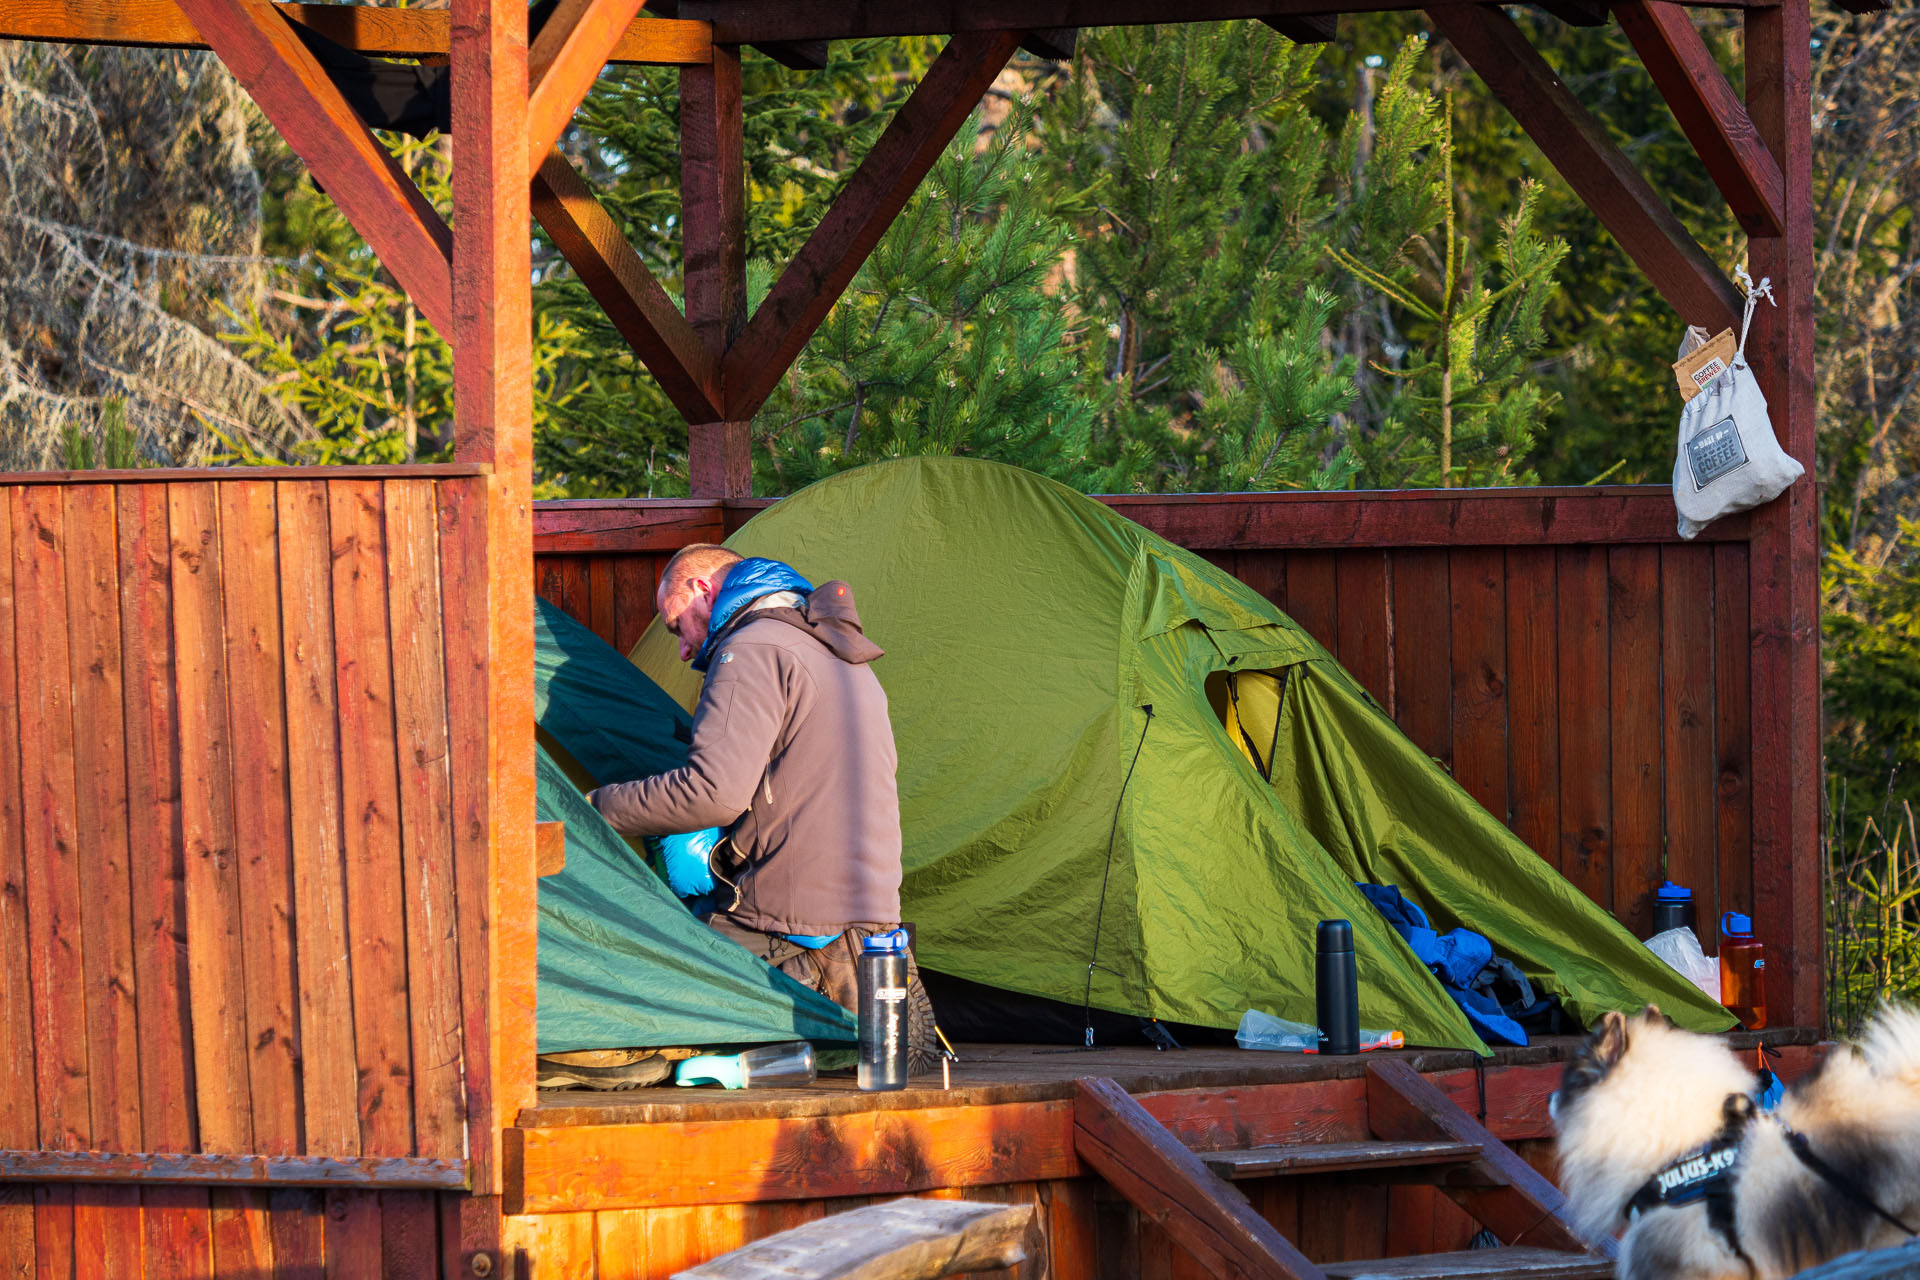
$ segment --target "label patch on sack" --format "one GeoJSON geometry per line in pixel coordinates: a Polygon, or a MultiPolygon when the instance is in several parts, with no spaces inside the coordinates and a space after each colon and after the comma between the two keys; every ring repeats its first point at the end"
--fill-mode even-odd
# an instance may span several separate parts
{"type": "Polygon", "coordinates": [[[1686,449],[1695,491],[1747,465],[1749,460],[1734,419],[1728,417],[1694,435],[1687,443],[1686,449]]]}

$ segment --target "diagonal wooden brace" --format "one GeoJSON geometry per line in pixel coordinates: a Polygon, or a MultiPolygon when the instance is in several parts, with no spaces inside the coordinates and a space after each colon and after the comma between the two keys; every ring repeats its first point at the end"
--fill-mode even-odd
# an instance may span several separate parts
{"type": "Polygon", "coordinates": [[[349,105],[278,12],[262,0],[181,0],[180,8],[305,163],[437,331],[452,337],[451,230],[349,105]]]}
{"type": "Polygon", "coordinates": [[[1325,1273],[1252,1208],[1243,1193],[1218,1177],[1147,1110],[1110,1078],[1078,1079],[1073,1109],[1075,1153],[1199,1261],[1209,1275],[1241,1277],[1251,1280],[1325,1280],[1325,1273]]]}
{"type": "Polygon", "coordinates": [[[1779,165],[1762,141],[1742,101],[1721,72],[1684,7],[1667,0],[1620,0],[1614,10],[1621,26],[1716,184],[1749,236],[1778,237],[1784,225],[1784,187],[1779,165]]]}
{"type": "MultiPolygon", "coordinates": [[[[1438,1086],[1403,1061],[1391,1059],[1367,1063],[1368,1124],[1375,1137],[1397,1141],[1450,1140],[1480,1146],[1482,1154],[1469,1166],[1472,1185],[1442,1185],[1442,1189],[1507,1245],[1525,1245],[1582,1253],[1591,1247],[1573,1231],[1564,1194],[1450,1099],[1438,1086]]],[[[1596,1252],[1612,1257],[1615,1242],[1607,1240],[1593,1246],[1596,1252]]]]}
{"type": "Polygon", "coordinates": [[[762,405],[904,205],[1019,45],[1020,31],[962,33],[954,36],[867,156],[824,218],[726,353],[721,380],[727,395],[727,419],[746,420],[762,405]]]}
{"type": "Polygon", "coordinates": [[[646,0],[562,0],[529,48],[528,171],[536,172],[564,132],[575,111],[642,8],[646,0]]]}
{"type": "Polygon", "coordinates": [[[622,234],[616,222],[561,153],[552,150],[541,165],[532,182],[532,212],[613,323],[689,422],[704,423],[721,418],[715,360],[622,234]]]}
{"type": "Polygon", "coordinates": [[[1683,320],[1715,330],[1737,323],[1742,309],[1741,295],[1591,114],[1585,110],[1506,13],[1497,7],[1461,4],[1430,7],[1428,15],[1436,30],[1453,44],[1683,320]]]}

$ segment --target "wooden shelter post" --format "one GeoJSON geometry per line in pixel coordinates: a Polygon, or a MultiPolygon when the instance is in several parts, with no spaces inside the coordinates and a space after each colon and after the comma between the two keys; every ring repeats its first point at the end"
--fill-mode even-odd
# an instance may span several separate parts
{"type": "Polygon", "coordinates": [[[1818,491],[1815,485],[1813,254],[1810,89],[1810,18],[1808,0],[1787,0],[1776,6],[1745,11],[1745,70],[1747,110],[1783,175],[1783,234],[1749,241],[1750,272],[1771,280],[1775,305],[1759,304],[1748,339],[1747,358],[1767,399],[1779,442],[1808,469],[1809,477],[1754,513],[1750,565],[1754,904],[1756,930],[1776,956],[1769,984],[1769,1019],[1776,1025],[1823,1025],[1823,963],[1818,566],[1818,491]]]}
{"type": "Polygon", "coordinates": [[[464,724],[485,723],[482,743],[454,743],[478,769],[454,769],[457,838],[466,845],[459,893],[485,902],[487,914],[464,913],[476,936],[462,938],[469,1133],[473,1197],[459,1204],[459,1230],[447,1232],[463,1273],[484,1253],[498,1264],[501,1129],[533,1100],[537,920],[531,571],[531,283],[527,12],[524,0],[453,0],[450,44],[454,130],[453,345],[458,458],[490,466],[485,512],[443,512],[443,519],[466,525],[463,545],[484,547],[484,558],[461,581],[465,600],[446,600],[450,629],[464,625],[484,633],[484,670],[452,673],[466,695],[482,699],[484,721],[469,706],[464,724]]]}

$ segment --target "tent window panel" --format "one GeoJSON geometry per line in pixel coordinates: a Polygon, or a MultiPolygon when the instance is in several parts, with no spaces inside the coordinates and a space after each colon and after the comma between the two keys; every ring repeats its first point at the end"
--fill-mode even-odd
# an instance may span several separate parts
{"type": "Polygon", "coordinates": [[[1271,771],[1276,752],[1289,667],[1276,670],[1218,671],[1210,674],[1205,685],[1209,702],[1233,743],[1267,781],[1271,781],[1271,771]]]}

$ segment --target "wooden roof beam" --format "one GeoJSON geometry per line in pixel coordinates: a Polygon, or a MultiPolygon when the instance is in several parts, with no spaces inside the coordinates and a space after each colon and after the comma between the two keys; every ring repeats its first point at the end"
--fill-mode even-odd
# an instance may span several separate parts
{"type": "Polygon", "coordinates": [[[721,377],[729,420],[748,420],[764,402],[886,230],[1018,47],[1022,31],[970,32],[954,36],[871,150],[818,226],[725,355],[721,377]]]}
{"type": "Polygon", "coordinates": [[[527,111],[529,172],[537,171],[566,129],[578,107],[643,6],[646,0],[562,0],[530,45],[528,56],[529,100],[527,111]]]}
{"type": "Polygon", "coordinates": [[[1329,13],[1317,14],[1279,15],[1265,17],[1261,20],[1273,30],[1296,44],[1327,43],[1337,38],[1337,15],[1329,13]]]}
{"type": "Polygon", "coordinates": [[[347,103],[283,16],[261,0],[182,0],[183,11],[338,205],[433,326],[445,336],[453,333],[451,233],[446,223],[347,103]]]}
{"type": "MultiPolygon", "coordinates": [[[[210,47],[193,21],[174,0],[59,0],[35,5],[0,5],[0,38],[90,44],[185,48],[210,47]]],[[[449,47],[450,11],[366,5],[286,3],[274,5],[291,19],[348,48],[372,57],[446,57],[449,47]]],[[[632,22],[616,42],[607,61],[629,64],[668,65],[701,64],[710,60],[711,28],[706,22],[647,18],[632,22]]]]}
{"type": "Polygon", "coordinates": [[[1784,186],[1780,166],[1758,136],[1757,129],[1740,98],[1720,70],[1685,10],[1669,0],[1623,0],[1614,7],[1618,20],[1704,165],[1749,236],[1778,237],[1784,225],[1784,186]]]}
{"type": "Polygon", "coordinates": [[[532,211],[584,284],[689,423],[711,422],[721,417],[716,361],[623,235],[618,225],[564,156],[552,150],[540,166],[532,182],[532,211]]]}
{"type": "Polygon", "coordinates": [[[1494,6],[1452,5],[1431,7],[1427,14],[1436,31],[1450,41],[1684,321],[1716,330],[1737,323],[1743,302],[1737,290],[1591,114],[1581,105],[1510,18],[1494,6]]]}
{"type": "MultiPolygon", "coordinates": [[[[1375,12],[1426,8],[1419,0],[1343,0],[1330,6],[1329,0],[1124,0],[912,0],[898,0],[885,4],[856,4],[841,0],[785,0],[777,5],[760,0],[678,0],[677,15],[712,22],[715,42],[764,44],[778,41],[823,40],[990,31],[1030,31],[1058,28],[1323,15],[1329,12],[1375,12]]],[[[1778,0],[1693,0],[1692,6],[1743,9],[1769,6],[1778,0]]]]}

